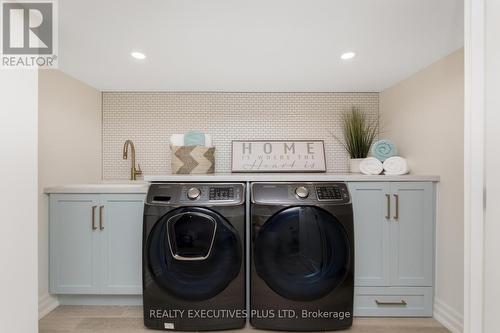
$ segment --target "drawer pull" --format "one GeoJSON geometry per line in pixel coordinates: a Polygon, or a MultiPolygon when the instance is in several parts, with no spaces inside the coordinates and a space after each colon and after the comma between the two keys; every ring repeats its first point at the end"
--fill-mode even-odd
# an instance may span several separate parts
{"type": "Polygon", "coordinates": [[[92,226],[92,230],[96,230],[97,228],[96,224],[95,223],[95,213],[97,206],[92,206],[92,216],[91,220],[92,226]]]}
{"type": "Polygon", "coordinates": [[[408,303],[404,300],[402,300],[398,302],[383,301],[375,300],[375,303],[378,305],[395,305],[406,306],[407,304],[408,303]]]}

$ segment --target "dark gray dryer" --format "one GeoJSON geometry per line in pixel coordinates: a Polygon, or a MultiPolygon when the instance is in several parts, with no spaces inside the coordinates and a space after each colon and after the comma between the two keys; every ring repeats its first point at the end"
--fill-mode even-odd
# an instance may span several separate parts
{"type": "Polygon", "coordinates": [[[310,331],[344,329],[352,325],[354,261],[354,236],[352,207],[346,183],[252,183],[251,188],[251,254],[251,323],[255,328],[294,331],[310,331]]]}
{"type": "Polygon", "coordinates": [[[218,184],[212,183],[192,183],[188,184],[168,183],[155,183],[150,186],[144,211],[143,246],[143,293],[144,323],[148,328],[190,331],[236,329],[245,326],[245,266],[244,254],[245,232],[245,184],[233,183],[218,184]]]}

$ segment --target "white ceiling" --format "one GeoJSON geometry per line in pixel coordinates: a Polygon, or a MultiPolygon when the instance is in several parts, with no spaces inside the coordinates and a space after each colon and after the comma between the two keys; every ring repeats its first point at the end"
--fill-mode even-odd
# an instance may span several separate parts
{"type": "Polygon", "coordinates": [[[463,0],[186,0],[61,0],[59,4],[59,67],[65,72],[101,90],[154,91],[381,91],[463,46],[463,0]],[[340,61],[341,53],[353,49],[358,55],[351,61],[340,61]],[[134,49],[144,52],[148,58],[143,61],[134,60],[129,54],[134,49]]]}

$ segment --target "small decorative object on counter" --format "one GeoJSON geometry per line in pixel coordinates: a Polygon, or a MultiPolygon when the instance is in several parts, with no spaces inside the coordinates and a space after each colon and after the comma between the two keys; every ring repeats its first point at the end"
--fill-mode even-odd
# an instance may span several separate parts
{"type": "Polygon", "coordinates": [[[394,156],[386,159],[383,163],[383,167],[386,175],[403,175],[409,173],[409,167],[407,161],[403,158],[398,156],[394,156]]]}
{"type": "Polygon", "coordinates": [[[185,134],[173,134],[170,139],[171,159],[171,169],[173,174],[210,174],[215,172],[215,147],[212,146],[212,139],[210,135],[195,131],[191,131],[185,134]]]}
{"type": "Polygon", "coordinates": [[[392,141],[386,139],[382,139],[372,144],[371,151],[372,156],[376,158],[382,162],[384,162],[387,158],[392,157],[397,155],[397,149],[395,145],[392,141]]]}
{"type": "Polygon", "coordinates": [[[203,132],[197,131],[188,131],[184,136],[184,145],[187,146],[206,146],[205,141],[205,135],[203,132]]]}
{"type": "Polygon", "coordinates": [[[363,159],[360,164],[360,172],[366,175],[378,175],[383,172],[383,167],[382,162],[381,162],[377,159],[373,157],[368,157],[364,159],[363,159]]]}
{"type": "Polygon", "coordinates": [[[346,112],[342,116],[343,136],[343,140],[339,139],[336,135],[332,134],[334,138],[338,140],[344,147],[349,154],[350,158],[350,172],[355,173],[360,173],[360,164],[368,155],[371,146],[378,132],[378,125],[376,121],[369,121],[366,115],[357,108],[353,107],[350,112],[346,112]]]}
{"type": "Polygon", "coordinates": [[[349,161],[349,172],[352,173],[361,173],[360,165],[364,159],[365,158],[350,158],[349,161]]]}
{"type": "Polygon", "coordinates": [[[170,138],[170,145],[173,146],[184,146],[184,134],[172,134],[170,138]]]}

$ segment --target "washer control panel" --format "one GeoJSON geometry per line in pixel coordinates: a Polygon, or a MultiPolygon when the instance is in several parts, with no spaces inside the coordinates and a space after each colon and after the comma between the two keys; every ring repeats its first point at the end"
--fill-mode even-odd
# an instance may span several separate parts
{"type": "Polygon", "coordinates": [[[245,198],[245,185],[240,183],[152,183],[149,189],[147,199],[150,204],[167,204],[198,205],[202,204],[217,205],[239,204],[244,202],[245,198]]]}
{"type": "Polygon", "coordinates": [[[212,187],[209,187],[209,199],[210,201],[217,200],[234,200],[235,196],[235,194],[234,187],[223,187],[216,186],[212,187]]]}

